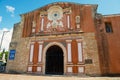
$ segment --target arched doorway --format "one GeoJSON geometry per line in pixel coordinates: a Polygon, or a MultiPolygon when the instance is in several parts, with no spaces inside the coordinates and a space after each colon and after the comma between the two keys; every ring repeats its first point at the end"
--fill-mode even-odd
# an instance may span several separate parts
{"type": "Polygon", "coordinates": [[[64,73],[64,62],[63,51],[59,46],[55,45],[52,46],[47,49],[46,56],[46,60],[45,73],[48,74],[56,74],[60,75],[64,73]]]}

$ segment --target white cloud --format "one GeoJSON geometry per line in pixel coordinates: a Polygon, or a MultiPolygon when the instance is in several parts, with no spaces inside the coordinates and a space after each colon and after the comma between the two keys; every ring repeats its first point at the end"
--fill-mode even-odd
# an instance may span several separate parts
{"type": "Polygon", "coordinates": [[[7,11],[12,12],[10,13],[14,13],[15,8],[11,6],[7,5],[6,7],[7,11]]]}
{"type": "Polygon", "coordinates": [[[14,17],[14,14],[15,8],[11,6],[7,5],[6,7],[7,11],[11,13],[11,17],[14,17]]]}
{"type": "Polygon", "coordinates": [[[0,29],[0,43],[1,43],[2,35],[3,36],[3,38],[2,45],[0,44],[1,48],[0,52],[1,51],[4,50],[2,49],[9,50],[9,44],[11,41],[12,34],[13,30],[11,27],[11,29],[3,28],[4,29],[0,29]],[[4,37],[3,35],[4,30],[5,31],[10,31],[9,32],[5,32],[4,35],[4,37]]]}
{"type": "Polygon", "coordinates": [[[2,21],[2,16],[0,16],[0,24],[2,21]]]}

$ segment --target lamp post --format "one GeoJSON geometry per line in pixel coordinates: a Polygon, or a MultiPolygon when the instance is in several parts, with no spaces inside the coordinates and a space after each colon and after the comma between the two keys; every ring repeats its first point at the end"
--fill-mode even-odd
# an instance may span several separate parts
{"type": "Polygon", "coordinates": [[[0,47],[0,51],[1,49],[3,40],[5,33],[10,32],[8,31],[3,31],[3,34],[1,40],[0,47]]]}

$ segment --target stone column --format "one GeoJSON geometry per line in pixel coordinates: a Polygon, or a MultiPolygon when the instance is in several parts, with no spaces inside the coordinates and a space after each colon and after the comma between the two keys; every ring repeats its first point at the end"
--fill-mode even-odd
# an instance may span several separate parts
{"type": "Polygon", "coordinates": [[[78,50],[78,61],[79,63],[83,62],[83,58],[82,47],[82,39],[77,39],[76,42],[77,40],[78,50]]]}
{"type": "Polygon", "coordinates": [[[79,66],[78,69],[78,73],[82,74],[81,73],[83,74],[85,71],[84,67],[85,68],[84,66],[79,66]]]}
{"type": "Polygon", "coordinates": [[[67,26],[69,30],[70,28],[70,15],[68,13],[67,18],[67,26]]]}
{"type": "Polygon", "coordinates": [[[39,44],[39,50],[38,59],[38,63],[41,63],[42,59],[42,51],[43,45],[43,41],[40,41],[39,44]]]}
{"type": "Polygon", "coordinates": [[[35,33],[36,23],[34,20],[32,23],[32,33],[35,33]]]}
{"type": "Polygon", "coordinates": [[[67,72],[69,73],[73,73],[73,70],[71,66],[70,66],[68,67],[67,68],[67,72]]]}
{"type": "MultiPolygon", "coordinates": [[[[82,43],[82,39],[77,39],[76,42],[77,40],[78,50],[78,64],[84,63],[83,62],[83,56],[82,43]]],[[[78,73],[80,74],[84,74],[85,70],[85,66],[84,68],[85,65],[79,65],[78,68],[78,73]]]]}
{"type": "Polygon", "coordinates": [[[67,54],[68,60],[67,61],[68,63],[72,63],[72,58],[71,45],[71,41],[73,40],[66,40],[67,44],[67,54]]]}
{"type": "Polygon", "coordinates": [[[41,21],[41,31],[45,30],[44,29],[44,17],[40,17],[42,18],[41,21]]]}
{"type": "Polygon", "coordinates": [[[32,73],[32,66],[28,66],[28,72],[31,73],[32,73]]]}
{"type": "Polygon", "coordinates": [[[30,51],[29,62],[32,63],[33,61],[34,48],[34,43],[33,41],[30,45],[30,51]]]}
{"type": "Polygon", "coordinates": [[[38,57],[38,61],[37,72],[40,73],[42,72],[42,66],[41,68],[42,58],[42,53],[43,49],[42,51],[43,47],[43,41],[39,41],[39,50],[38,57]]]}
{"type": "MultiPolygon", "coordinates": [[[[29,64],[33,64],[33,60],[34,48],[34,43],[33,41],[30,45],[30,51],[29,60],[29,64]]],[[[32,72],[32,66],[30,66],[32,65],[28,66],[28,72],[32,72]]]]}

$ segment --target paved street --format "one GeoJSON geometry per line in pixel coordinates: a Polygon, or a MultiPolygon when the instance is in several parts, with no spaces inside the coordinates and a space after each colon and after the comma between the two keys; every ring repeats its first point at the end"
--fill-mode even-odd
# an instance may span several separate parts
{"type": "Polygon", "coordinates": [[[19,74],[0,74],[0,80],[120,80],[120,77],[83,77],[71,76],[67,77],[69,76],[43,76],[33,75],[19,74]]]}

